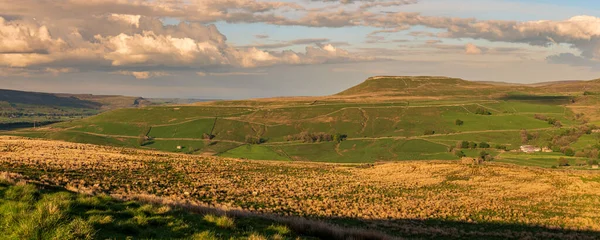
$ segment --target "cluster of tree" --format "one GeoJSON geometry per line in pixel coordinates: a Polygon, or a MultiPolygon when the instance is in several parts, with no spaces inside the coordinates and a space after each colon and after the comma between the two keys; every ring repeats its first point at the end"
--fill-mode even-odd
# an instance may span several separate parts
{"type": "Polygon", "coordinates": [[[475,114],[482,115],[492,115],[492,113],[488,110],[482,107],[478,107],[475,112],[475,114]]]}
{"type": "Polygon", "coordinates": [[[267,139],[261,137],[248,135],[245,138],[245,142],[249,144],[253,144],[256,145],[261,144],[267,142],[267,139]]]}
{"type": "Polygon", "coordinates": [[[457,143],[456,148],[463,149],[474,149],[478,148],[487,149],[491,147],[487,142],[482,142],[478,144],[475,142],[463,141],[457,143]]]}
{"type": "Polygon", "coordinates": [[[301,132],[301,133],[294,135],[289,135],[284,137],[284,140],[289,141],[301,141],[306,143],[325,142],[338,142],[344,141],[347,137],[347,135],[338,133],[334,134],[325,133],[321,132],[317,133],[301,132]]]}
{"type": "Polygon", "coordinates": [[[494,159],[494,157],[492,155],[485,151],[481,151],[479,154],[479,158],[483,160],[484,161],[493,161],[494,159]]]}
{"type": "Polygon", "coordinates": [[[521,142],[524,144],[526,144],[533,140],[535,140],[539,138],[539,132],[529,133],[527,130],[523,129],[520,133],[521,138],[521,142]]]}
{"type": "Polygon", "coordinates": [[[460,126],[464,125],[464,121],[460,120],[461,119],[456,119],[455,121],[455,125],[460,126]]]}
{"type": "Polygon", "coordinates": [[[591,125],[585,125],[576,128],[564,129],[561,133],[554,136],[550,139],[550,147],[553,151],[558,152],[562,152],[566,154],[569,153],[569,155],[572,153],[574,157],[575,152],[567,146],[568,146],[575,142],[582,136],[586,134],[591,134],[596,127],[591,125]]]}
{"type": "MultiPolygon", "coordinates": [[[[481,160],[478,162],[489,161],[487,162],[495,160],[494,159],[494,157],[492,155],[485,151],[481,151],[478,156],[478,160],[481,160]]],[[[452,151],[454,152],[454,153],[458,158],[462,158],[467,156],[466,155],[463,151],[456,149],[452,151]]]]}
{"type": "Polygon", "coordinates": [[[592,149],[584,149],[575,153],[574,156],[577,157],[592,159],[599,159],[600,154],[600,150],[596,148],[592,149]]]}
{"type": "Polygon", "coordinates": [[[546,115],[536,114],[535,114],[534,118],[536,118],[536,119],[548,122],[548,124],[552,125],[556,127],[561,127],[563,126],[561,122],[555,118],[544,116],[546,115]]]}
{"type": "Polygon", "coordinates": [[[569,160],[563,157],[562,157],[558,159],[558,166],[569,166],[570,164],[569,160]]]}
{"type": "Polygon", "coordinates": [[[586,91],[582,94],[586,96],[591,95],[600,95],[600,93],[598,92],[597,92],[586,91]]]}

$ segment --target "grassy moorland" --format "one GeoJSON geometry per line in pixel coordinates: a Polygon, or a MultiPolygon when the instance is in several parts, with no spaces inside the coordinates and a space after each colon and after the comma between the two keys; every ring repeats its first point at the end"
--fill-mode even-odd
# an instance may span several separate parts
{"type": "Polygon", "coordinates": [[[494,85],[442,77],[374,77],[341,93],[327,97],[259,99],[253,100],[208,102],[182,106],[155,106],[143,108],[115,110],[85,119],[54,124],[46,128],[4,132],[6,134],[68,141],[203,155],[212,155],[261,160],[313,161],[346,163],[415,160],[458,160],[463,154],[475,158],[482,150],[495,156],[497,160],[525,165],[550,167],[559,165],[555,154],[540,154],[529,157],[506,153],[519,150],[521,145],[531,145],[551,148],[554,152],[573,159],[573,163],[583,168],[589,168],[577,162],[597,161],[600,139],[593,131],[600,122],[600,95],[589,94],[600,90],[600,81],[559,83],[560,89],[552,84],[534,85],[494,85]],[[462,147],[462,141],[475,142],[479,147],[462,147]],[[535,158],[544,158],[545,164],[537,164],[535,158]]]}
{"type": "MultiPolygon", "coordinates": [[[[119,198],[143,196],[147,199],[162,199],[188,206],[198,206],[256,214],[266,221],[246,220],[238,215],[231,220],[220,220],[202,215],[191,215],[179,210],[147,205],[142,202],[117,202],[105,197],[89,197],[62,192],[48,192],[44,190],[30,198],[27,192],[36,192],[30,187],[1,185],[0,192],[2,196],[0,214],[17,214],[2,218],[10,232],[48,231],[55,228],[29,229],[31,222],[61,227],[45,236],[75,232],[75,225],[85,235],[100,229],[96,236],[113,235],[155,238],[168,237],[189,237],[198,234],[216,234],[217,238],[250,238],[254,234],[268,237],[285,232],[270,231],[272,225],[279,229],[289,229],[287,237],[312,236],[330,239],[347,239],[348,235],[318,235],[313,231],[316,225],[293,224],[299,217],[347,228],[365,228],[396,237],[454,239],[504,239],[508,238],[593,239],[600,237],[600,215],[597,210],[600,197],[600,176],[594,171],[553,170],[492,163],[472,165],[454,161],[412,161],[371,165],[254,161],[161,152],[9,137],[1,137],[0,142],[0,171],[10,172],[14,178],[45,186],[55,186],[95,195],[109,195],[119,198]],[[59,217],[40,218],[37,214],[45,214],[49,211],[57,213],[59,217]],[[226,222],[225,226],[236,225],[232,230],[224,231],[218,222],[226,222]],[[10,220],[17,218],[28,220],[16,222],[10,220]],[[48,205],[55,201],[62,204],[48,205]],[[26,212],[18,209],[32,209],[26,212]]],[[[384,235],[369,234],[355,239],[386,239],[384,235]]]]}

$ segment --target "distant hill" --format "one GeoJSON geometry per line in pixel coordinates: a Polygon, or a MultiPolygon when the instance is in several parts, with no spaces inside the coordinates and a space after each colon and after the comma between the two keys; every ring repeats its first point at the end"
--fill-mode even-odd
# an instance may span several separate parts
{"type": "Polygon", "coordinates": [[[362,83],[337,94],[337,96],[360,95],[366,94],[371,95],[400,96],[421,96],[426,95],[430,96],[445,95],[454,95],[473,94],[464,91],[468,89],[475,89],[479,90],[493,88],[496,86],[488,84],[463,80],[464,79],[433,76],[377,76],[368,79],[362,83]]]}
{"type": "Polygon", "coordinates": [[[6,90],[0,89],[0,102],[6,102],[12,104],[21,104],[41,106],[63,107],[93,109],[111,109],[127,107],[135,107],[149,105],[150,102],[140,97],[134,97],[110,95],[75,94],[62,94],[31,92],[12,90],[6,90]]]}
{"type": "Polygon", "coordinates": [[[104,111],[122,108],[141,107],[154,104],[140,97],[81,94],[62,94],[31,92],[12,90],[4,90],[0,89],[0,129],[8,129],[25,127],[74,119],[85,117],[97,114],[104,111]]]}

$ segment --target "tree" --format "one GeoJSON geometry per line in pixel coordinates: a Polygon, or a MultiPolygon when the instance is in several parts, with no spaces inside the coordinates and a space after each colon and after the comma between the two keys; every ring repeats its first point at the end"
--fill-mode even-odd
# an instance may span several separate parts
{"type": "Polygon", "coordinates": [[[576,153],[575,152],[572,148],[565,148],[564,150],[564,154],[567,156],[575,156],[576,153]]]}
{"type": "Polygon", "coordinates": [[[491,147],[488,143],[484,142],[481,142],[479,145],[480,148],[490,148],[491,147]]]}
{"type": "Polygon", "coordinates": [[[466,156],[464,152],[459,150],[455,150],[454,153],[458,158],[461,158],[466,156]]]}
{"type": "Polygon", "coordinates": [[[211,140],[216,136],[208,133],[203,133],[203,134],[202,138],[206,140],[211,140]]]}
{"type": "Polygon", "coordinates": [[[455,125],[460,126],[462,126],[464,123],[465,122],[459,119],[456,119],[455,121],[455,125]]]}
{"type": "Polygon", "coordinates": [[[245,142],[249,144],[257,144],[255,145],[261,144],[266,142],[266,139],[259,137],[248,135],[245,138],[245,142]]]}
{"type": "Polygon", "coordinates": [[[556,121],[553,123],[553,127],[554,126],[559,128],[563,126],[561,122],[560,121],[556,121]]]}
{"type": "Polygon", "coordinates": [[[477,147],[477,143],[473,142],[469,142],[469,148],[474,149],[478,148],[477,147]]]}
{"type": "Polygon", "coordinates": [[[476,109],[475,114],[482,115],[492,115],[492,113],[488,110],[484,108],[480,107],[476,109]]]}
{"type": "Polygon", "coordinates": [[[138,137],[137,142],[139,146],[145,146],[151,143],[151,138],[143,134],[138,137]]]}
{"type": "Polygon", "coordinates": [[[342,134],[336,133],[338,134],[333,135],[333,141],[339,143],[345,140],[346,140],[347,136],[346,134],[342,134]]]}
{"type": "Polygon", "coordinates": [[[528,130],[523,129],[520,133],[521,138],[521,142],[524,144],[528,143],[528,142],[530,139],[529,135],[527,131],[528,130]]]}
{"type": "Polygon", "coordinates": [[[469,142],[467,141],[462,141],[461,143],[461,147],[459,148],[465,149],[469,148],[469,142]]]}
{"type": "Polygon", "coordinates": [[[503,150],[506,151],[508,150],[507,146],[503,145],[498,145],[500,144],[496,145],[495,144],[495,148],[499,150],[503,150]]]}
{"type": "Polygon", "coordinates": [[[559,158],[558,162],[558,166],[569,166],[569,160],[563,157],[562,157],[560,158],[559,158]]]}

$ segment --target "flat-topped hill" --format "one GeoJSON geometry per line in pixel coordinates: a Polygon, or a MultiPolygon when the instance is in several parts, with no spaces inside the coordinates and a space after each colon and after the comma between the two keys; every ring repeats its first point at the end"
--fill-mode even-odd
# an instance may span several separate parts
{"type": "Polygon", "coordinates": [[[377,76],[368,79],[362,83],[337,94],[339,96],[361,95],[396,96],[417,96],[464,95],[472,95],[474,90],[483,94],[489,92],[486,90],[501,88],[500,86],[469,81],[458,78],[454,78],[437,76],[377,76]],[[466,92],[467,89],[471,91],[466,92]]]}

